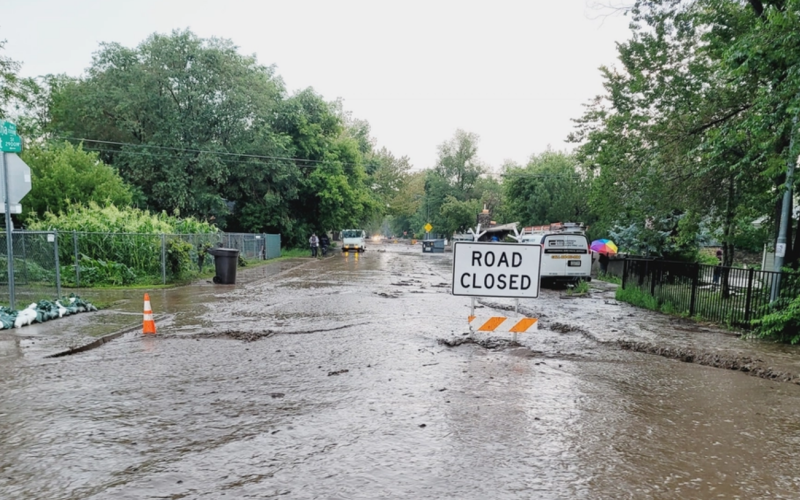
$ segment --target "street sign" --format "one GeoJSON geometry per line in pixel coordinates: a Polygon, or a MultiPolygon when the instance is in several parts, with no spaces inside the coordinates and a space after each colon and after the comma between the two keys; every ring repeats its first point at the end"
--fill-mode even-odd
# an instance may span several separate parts
{"type": "Polygon", "coordinates": [[[541,245],[526,245],[514,243],[484,242],[456,242],[454,246],[452,290],[453,295],[464,296],[523,298],[537,298],[539,293],[540,271],[542,249],[541,245]]]}
{"type": "Polygon", "coordinates": [[[430,232],[433,228],[430,223],[426,223],[426,226],[425,224],[424,229],[427,231],[425,232],[430,232]]]}
{"type": "Polygon", "coordinates": [[[17,130],[16,125],[8,121],[4,120],[0,120],[0,135],[9,135],[16,134],[17,130]]]}
{"type": "Polygon", "coordinates": [[[0,134],[0,151],[5,152],[14,152],[14,153],[22,151],[22,142],[21,137],[15,134],[0,134]]]}
{"type": "MultiPolygon", "coordinates": [[[[31,170],[19,156],[15,154],[6,154],[5,159],[6,167],[8,171],[9,187],[9,200],[10,204],[19,204],[22,199],[31,189],[31,170]]],[[[5,190],[1,190],[0,195],[0,203],[5,204],[5,190]]],[[[17,213],[12,208],[11,213],[17,213]]],[[[0,179],[1,184],[3,179],[0,179]]]]}
{"type": "MultiPolygon", "coordinates": [[[[22,212],[22,205],[20,204],[10,204],[10,213],[13,214],[21,214],[22,212]]],[[[0,214],[5,214],[5,203],[0,203],[0,214]]]]}

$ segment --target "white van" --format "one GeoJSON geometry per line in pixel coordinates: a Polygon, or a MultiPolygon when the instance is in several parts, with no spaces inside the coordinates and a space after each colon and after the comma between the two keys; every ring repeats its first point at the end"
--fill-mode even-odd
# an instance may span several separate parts
{"type": "Polygon", "coordinates": [[[345,229],[341,231],[342,243],[342,251],[344,252],[351,251],[362,252],[366,250],[366,246],[365,242],[366,238],[366,234],[364,230],[358,229],[345,229]]]}
{"type": "Polygon", "coordinates": [[[559,283],[576,283],[580,281],[591,281],[591,267],[592,261],[588,243],[581,227],[565,225],[564,229],[557,229],[531,233],[527,234],[523,232],[520,239],[520,243],[527,244],[540,244],[543,250],[541,268],[541,282],[543,286],[559,283]]]}

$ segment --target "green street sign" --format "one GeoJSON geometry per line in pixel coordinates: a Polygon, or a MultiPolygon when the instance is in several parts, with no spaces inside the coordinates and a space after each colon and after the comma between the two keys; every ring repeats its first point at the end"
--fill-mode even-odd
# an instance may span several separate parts
{"type": "Polygon", "coordinates": [[[17,126],[9,121],[4,120],[0,120],[0,135],[15,135],[17,131],[17,126]]]}
{"type": "Polygon", "coordinates": [[[0,134],[0,151],[5,152],[14,152],[14,153],[22,151],[22,142],[21,137],[15,134],[0,134]]]}

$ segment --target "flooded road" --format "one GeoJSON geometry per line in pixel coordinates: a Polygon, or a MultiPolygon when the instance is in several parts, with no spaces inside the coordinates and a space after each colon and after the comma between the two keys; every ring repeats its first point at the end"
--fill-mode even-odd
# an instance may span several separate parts
{"type": "MultiPolygon", "coordinates": [[[[520,335],[518,347],[487,349],[471,343],[449,348],[438,341],[465,337],[470,299],[449,295],[451,255],[422,255],[419,247],[387,246],[359,255],[338,255],[319,261],[287,261],[246,272],[236,287],[205,284],[150,293],[160,334],[152,339],[129,333],[95,350],[61,358],[46,358],[44,350],[19,346],[0,358],[0,498],[40,499],[245,498],[353,499],[398,498],[509,499],[730,498],[800,498],[800,386],[619,348],[619,339],[677,346],[690,342],[723,352],[752,352],[751,345],[709,328],[691,332],[682,322],[615,303],[610,287],[599,283],[590,298],[566,298],[563,291],[544,291],[539,299],[521,301],[521,310],[541,318],[538,331],[520,335]]],[[[134,320],[141,303],[138,294],[123,294],[105,322],[134,320]]],[[[757,346],[787,370],[796,366],[792,351],[757,346]]],[[[512,301],[482,299],[479,314],[503,314],[512,301]]],[[[90,321],[81,315],[63,320],[65,332],[80,329],[68,320],[90,321]]]]}

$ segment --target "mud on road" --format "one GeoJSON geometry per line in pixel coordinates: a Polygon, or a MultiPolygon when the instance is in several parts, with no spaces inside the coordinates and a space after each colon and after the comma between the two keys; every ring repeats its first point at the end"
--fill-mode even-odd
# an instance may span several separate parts
{"type": "MultiPolygon", "coordinates": [[[[747,343],[722,332],[615,303],[611,286],[597,283],[589,297],[567,299],[562,291],[544,291],[539,299],[521,301],[522,312],[540,318],[538,330],[518,337],[471,335],[467,326],[469,299],[449,295],[450,255],[422,255],[420,248],[385,246],[384,251],[284,263],[272,271],[257,270],[230,288],[204,284],[150,294],[154,309],[161,317],[156,338],[130,333],[91,351],[50,360],[37,348],[2,358],[0,386],[0,497],[64,499],[216,498],[456,498],[460,499],[563,498],[797,498],[800,494],[800,461],[797,457],[800,386],[697,363],[704,353],[717,353],[722,360],[741,355],[785,373],[798,373],[791,349],[747,343]],[[692,351],[692,364],[677,354],[692,351]],[[660,355],[648,354],[649,346],[658,346],[660,355]]],[[[495,299],[480,302],[478,314],[508,313],[513,303],[495,299]]],[[[134,314],[140,306],[136,297],[120,297],[119,314],[134,314]]]]}

